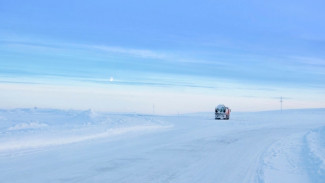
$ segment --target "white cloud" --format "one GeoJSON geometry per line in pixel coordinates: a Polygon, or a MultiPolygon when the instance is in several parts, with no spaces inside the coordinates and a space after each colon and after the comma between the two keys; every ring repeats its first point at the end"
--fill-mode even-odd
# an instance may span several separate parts
{"type": "Polygon", "coordinates": [[[93,48],[104,51],[108,52],[115,53],[125,54],[133,56],[145,58],[162,59],[166,59],[167,57],[167,55],[150,50],[142,49],[132,49],[119,47],[109,46],[102,46],[90,45],[87,47],[93,48]]]}
{"type": "Polygon", "coordinates": [[[18,130],[33,129],[42,128],[48,126],[47,124],[35,122],[30,122],[32,123],[21,123],[17,124],[14,126],[9,128],[8,130],[18,130]]]}

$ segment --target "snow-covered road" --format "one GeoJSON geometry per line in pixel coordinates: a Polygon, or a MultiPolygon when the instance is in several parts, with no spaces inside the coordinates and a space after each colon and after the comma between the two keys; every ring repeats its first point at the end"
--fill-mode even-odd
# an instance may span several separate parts
{"type": "Polygon", "coordinates": [[[325,182],[325,109],[303,110],[295,110],[252,113],[233,113],[229,121],[215,121],[212,114],[205,113],[174,116],[158,116],[127,114],[110,114],[96,113],[89,111],[67,111],[36,109],[19,109],[15,110],[1,110],[0,116],[0,182],[149,182],[221,182],[225,183],[242,182],[325,182]]]}

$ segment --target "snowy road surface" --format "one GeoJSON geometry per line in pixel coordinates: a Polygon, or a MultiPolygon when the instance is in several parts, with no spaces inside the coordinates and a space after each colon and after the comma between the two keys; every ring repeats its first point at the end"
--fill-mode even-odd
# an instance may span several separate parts
{"type": "Polygon", "coordinates": [[[158,116],[127,114],[113,114],[97,113],[90,111],[67,111],[44,109],[15,109],[15,110],[0,110],[0,182],[123,182],[127,183],[132,182],[173,182],[177,183],[202,182],[240,183],[263,182],[325,182],[325,109],[290,110],[281,112],[277,111],[253,113],[233,113],[229,121],[217,121],[213,119],[213,113],[204,113],[173,116],[158,116]]]}

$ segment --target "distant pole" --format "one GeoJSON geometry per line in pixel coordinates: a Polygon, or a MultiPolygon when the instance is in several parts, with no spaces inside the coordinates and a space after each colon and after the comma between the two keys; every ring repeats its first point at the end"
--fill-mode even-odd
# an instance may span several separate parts
{"type": "Polygon", "coordinates": [[[155,114],[155,105],[153,103],[153,114],[155,114]]]}
{"type": "Polygon", "coordinates": [[[282,111],[282,104],[283,100],[282,99],[282,95],[280,99],[281,107],[281,113],[282,111]]]}

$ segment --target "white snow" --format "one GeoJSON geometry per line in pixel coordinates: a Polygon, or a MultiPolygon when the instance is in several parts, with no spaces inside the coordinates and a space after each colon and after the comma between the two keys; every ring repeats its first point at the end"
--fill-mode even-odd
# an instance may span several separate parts
{"type": "Polygon", "coordinates": [[[152,182],[226,182],[259,182],[325,182],[325,109],[311,109],[261,112],[241,113],[233,112],[229,121],[214,120],[214,112],[166,116],[127,114],[99,113],[90,110],[84,111],[69,110],[41,109],[26,109],[0,110],[0,182],[152,182]]]}

